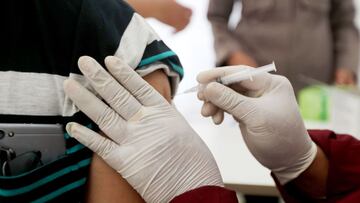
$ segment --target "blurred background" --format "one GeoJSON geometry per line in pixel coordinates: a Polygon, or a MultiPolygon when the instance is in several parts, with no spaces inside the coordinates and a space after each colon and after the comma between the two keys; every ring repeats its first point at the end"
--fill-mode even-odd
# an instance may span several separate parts
{"type": "MultiPolygon", "coordinates": [[[[196,98],[196,94],[190,95],[180,95],[175,97],[174,102],[178,109],[191,124],[194,129],[200,134],[213,153],[217,161],[225,183],[230,187],[241,193],[264,196],[276,196],[277,192],[269,175],[269,171],[265,169],[253,159],[247,150],[238,134],[234,129],[238,129],[235,122],[229,117],[225,117],[225,125],[214,127],[210,120],[206,120],[200,116],[201,103],[196,98]],[[232,157],[237,156],[236,162],[232,157]]],[[[324,83],[316,79],[316,73],[312,73],[311,70],[305,73],[310,77],[306,79],[309,86],[301,86],[297,95],[301,113],[305,121],[307,128],[326,129],[334,130],[339,133],[348,133],[360,138],[360,81],[358,80],[355,87],[336,86],[331,82],[324,83]]],[[[209,0],[177,0],[178,3],[192,10],[191,21],[182,31],[178,32],[172,27],[151,18],[147,20],[170,48],[174,50],[178,55],[184,68],[185,75],[179,87],[178,92],[182,92],[196,84],[196,75],[202,71],[216,67],[216,55],[214,47],[214,37],[211,25],[207,18],[209,0]]],[[[242,5],[238,1],[235,5],[228,24],[230,29],[234,29],[239,21],[241,14],[242,5]]],[[[357,28],[360,29],[360,0],[354,0],[355,6],[357,11],[355,21],[357,28]]],[[[278,202],[278,199],[252,199],[248,196],[246,202],[278,202]]],[[[357,70],[360,75],[360,65],[357,70]]],[[[321,45],[314,44],[314,48],[321,45]]]]}
{"type": "MultiPolygon", "coordinates": [[[[196,75],[201,71],[215,67],[216,63],[216,57],[214,49],[214,35],[207,17],[209,0],[178,0],[177,2],[192,10],[191,22],[181,32],[175,32],[175,29],[154,19],[148,20],[161,37],[179,56],[185,71],[185,76],[179,87],[178,92],[181,92],[195,85],[196,85],[196,75]]],[[[298,90],[298,100],[300,104],[300,109],[303,116],[307,121],[309,128],[329,128],[338,132],[350,133],[360,135],[360,128],[357,123],[360,123],[360,93],[359,89],[330,86],[330,82],[326,85],[319,81],[313,78],[310,70],[305,74],[311,78],[305,78],[310,86],[302,91],[298,90]]],[[[229,25],[230,29],[234,29],[241,18],[241,6],[240,1],[237,1],[229,21],[229,25]]],[[[358,28],[360,27],[360,0],[354,0],[357,11],[355,22],[358,28]]],[[[175,98],[175,103],[188,103],[186,97],[179,96],[175,98]]],[[[189,105],[185,107],[193,109],[187,113],[198,113],[199,110],[189,105]]],[[[358,79],[356,87],[360,87],[360,82],[358,79]]],[[[360,74],[360,68],[356,71],[360,74]]],[[[315,43],[314,47],[319,46],[315,43]]]]}
{"type": "MultiPolygon", "coordinates": [[[[207,12],[209,0],[178,0],[177,2],[187,7],[192,9],[193,13],[190,23],[184,30],[178,33],[174,34],[175,30],[169,26],[153,19],[148,20],[168,46],[169,46],[178,54],[185,69],[185,75],[184,79],[180,85],[179,91],[181,92],[186,89],[196,84],[195,78],[197,73],[203,70],[215,67],[215,55],[213,43],[213,35],[210,24],[207,18],[207,12]]],[[[360,29],[360,0],[354,0],[357,11],[356,24],[360,29]]],[[[240,12],[233,12],[230,22],[230,26],[235,26],[240,16],[240,12]]],[[[239,2],[234,9],[241,10],[241,5],[239,2]]],[[[360,81],[357,82],[360,86],[360,81]]]]}

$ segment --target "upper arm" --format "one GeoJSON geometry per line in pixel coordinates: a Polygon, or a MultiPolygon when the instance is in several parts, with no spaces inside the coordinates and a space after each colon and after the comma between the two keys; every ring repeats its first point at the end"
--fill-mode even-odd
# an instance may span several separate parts
{"type": "Polygon", "coordinates": [[[168,77],[164,72],[163,70],[159,69],[146,76],[144,76],[144,80],[146,81],[158,91],[170,104],[171,101],[171,89],[168,77]]]}
{"type": "MultiPolygon", "coordinates": [[[[110,6],[105,4],[108,1],[100,0],[88,0],[101,7],[96,10],[97,14],[94,18],[101,24],[98,29],[98,33],[90,33],[96,35],[93,43],[97,43],[97,48],[100,53],[97,60],[104,65],[103,60],[108,55],[113,55],[122,59],[158,91],[169,101],[175,92],[177,85],[182,77],[182,68],[180,62],[175,53],[171,51],[146,22],[142,17],[135,13],[124,3],[116,3],[120,0],[109,0],[110,6]],[[107,13],[106,9],[111,9],[107,13]]],[[[94,155],[90,170],[88,185],[88,189],[86,198],[88,202],[142,202],[143,200],[125,179],[109,166],[98,156],[94,155]]]]}
{"type": "MultiPolygon", "coordinates": [[[[120,202],[139,203],[143,202],[141,197],[132,187],[120,174],[105,163],[98,155],[94,154],[90,170],[89,180],[87,185],[86,202],[91,202],[98,203],[105,202],[103,203],[115,202],[113,203],[120,202]]],[[[167,76],[163,70],[159,69],[151,73],[143,78],[158,91],[162,95],[170,102],[171,100],[171,91],[169,81],[167,76]]]]}

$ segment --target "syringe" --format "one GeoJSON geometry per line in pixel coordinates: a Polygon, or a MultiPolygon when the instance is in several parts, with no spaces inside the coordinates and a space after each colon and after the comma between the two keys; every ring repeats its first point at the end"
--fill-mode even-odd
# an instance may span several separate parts
{"type": "MultiPolygon", "coordinates": [[[[231,85],[231,84],[246,80],[253,80],[254,76],[268,72],[275,71],[276,73],[276,67],[274,61],[273,63],[260,67],[257,68],[241,69],[239,71],[229,75],[220,77],[215,81],[225,85],[231,85]]],[[[190,93],[195,92],[205,87],[204,86],[203,84],[199,84],[185,91],[177,95],[190,93]]]]}

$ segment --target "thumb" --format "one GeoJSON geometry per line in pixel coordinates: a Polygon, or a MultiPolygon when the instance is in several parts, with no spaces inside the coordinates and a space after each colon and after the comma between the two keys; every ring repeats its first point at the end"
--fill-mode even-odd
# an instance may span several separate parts
{"type": "Polygon", "coordinates": [[[70,136],[74,138],[87,147],[97,154],[105,160],[107,160],[107,159],[112,152],[119,146],[109,139],[106,138],[93,131],[92,130],[77,123],[71,122],[73,123],[68,123],[66,126],[66,130],[69,134],[70,136]]]}
{"type": "Polygon", "coordinates": [[[204,91],[204,95],[208,101],[212,103],[232,115],[240,119],[247,115],[253,108],[252,101],[251,103],[252,98],[247,97],[238,93],[230,88],[218,83],[214,82],[208,84],[204,91]]]}

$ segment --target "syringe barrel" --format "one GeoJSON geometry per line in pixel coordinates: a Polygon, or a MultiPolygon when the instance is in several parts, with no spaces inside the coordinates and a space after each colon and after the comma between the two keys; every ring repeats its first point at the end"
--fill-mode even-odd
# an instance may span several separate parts
{"type": "Polygon", "coordinates": [[[220,82],[225,85],[228,85],[245,80],[251,79],[255,76],[264,73],[274,71],[276,71],[276,67],[274,63],[260,67],[252,69],[247,69],[230,75],[226,76],[220,78],[220,82]]]}

